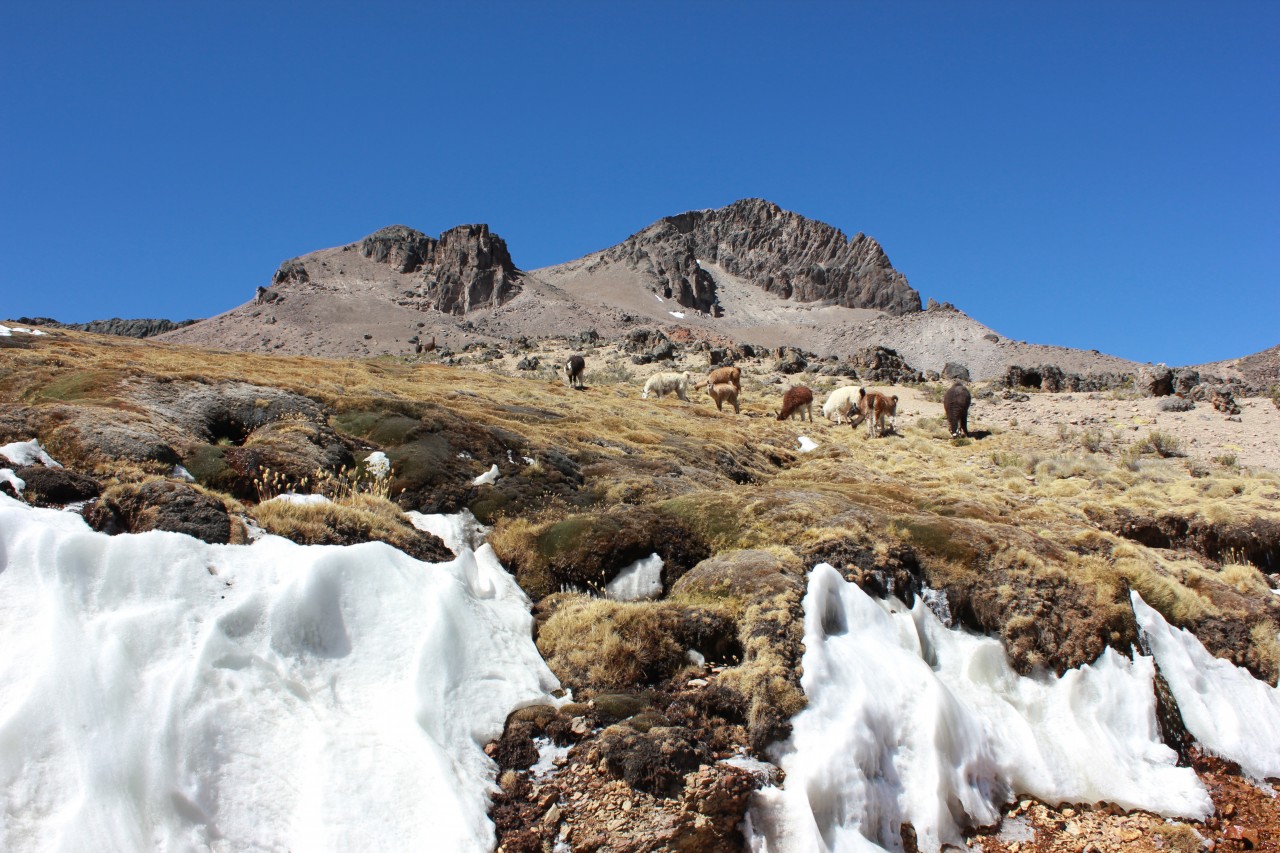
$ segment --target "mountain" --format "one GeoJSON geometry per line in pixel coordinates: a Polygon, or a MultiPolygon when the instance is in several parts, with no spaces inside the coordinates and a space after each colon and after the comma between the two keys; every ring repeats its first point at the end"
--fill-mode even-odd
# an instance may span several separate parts
{"type": "Polygon", "coordinates": [[[875,239],[859,232],[849,239],[838,229],[759,199],[745,199],[719,209],[691,211],[661,219],[616,245],[572,261],[533,270],[519,269],[502,238],[483,224],[457,226],[434,238],[401,224],[384,228],[356,242],[286,260],[248,302],[220,315],[161,335],[160,340],[228,350],[339,357],[413,354],[431,341],[458,351],[470,344],[553,337],[573,338],[590,329],[606,340],[620,340],[640,328],[679,329],[683,339],[795,348],[822,358],[850,358],[872,346],[894,349],[916,370],[941,372],[948,363],[963,365],[974,379],[1001,378],[1011,366],[1052,365],[1070,374],[1138,375],[1148,366],[1094,351],[1037,345],[1009,339],[944,302],[922,310],[920,298],[875,239]]]}
{"type": "Polygon", "coordinates": [[[571,280],[582,290],[620,268],[638,275],[656,294],[689,309],[722,316],[715,270],[778,297],[798,303],[824,303],[850,308],[871,308],[896,316],[921,310],[920,296],[894,268],[878,242],[860,232],[850,239],[833,227],[784,210],[762,199],[746,199],[717,210],[693,211],[662,219],[619,244],[589,257],[585,263],[550,268],[541,272],[550,280],[571,280]]]}
{"type": "Polygon", "coordinates": [[[713,334],[758,344],[778,337],[800,347],[807,336],[789,327],[809,327],[816,315],[826,324],[846,325],[882,316],[903,316],[921,312],[920,298],[873,238],[858,233],[851,239],[833,227],[784,210],[767,201],[747,199],[717,210],[692,211],[659,220],[621,243],[581,259],[533,271],[518,269],[503,240],[485,225],[461,225],[435,239],[403,225],[389,226],[355,243],[311,253],[284,262],[251,300],[225,313],[164,336],[169,341],[240,350],[340,356],[412,352],[427,335],[449,344],[527,336],[572,335],[591,327],[604,336],[621,335],[637,323],[698,326],[713,334]]]}

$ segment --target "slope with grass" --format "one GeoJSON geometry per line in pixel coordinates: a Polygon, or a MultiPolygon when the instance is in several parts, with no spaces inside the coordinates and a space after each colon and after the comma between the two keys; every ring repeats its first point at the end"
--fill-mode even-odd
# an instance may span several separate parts
{"type": "Polygon", "coordinates": [[[896,431],[879,440],[845,426],[776,421],[783,382],[763,362],[746,364],[740,416],[717,412],[708,396],[640,401],[637,371],[608,343],[589,353],[586,391],[570,389],[548,371],[515,371],[506,363],[517,347],[469,368],[410,359],[331,360],[211,351],[67,331],[21,338],[0,354],[0,445],[36,437],[58,460],[111,486],[169,477],[180,464],[245,518],[317,541],[350,541],[352,535],[392,541],[404,532],[372,518],[329,540],[323,530],[348,524],[322,512],[281,513],[258,500],[358,470],[378,450],[392,462],[384,493],[404,510],[469,510],[492,527],[490,543],[533,601],[538,646],[574,701],[516,713],[489,752],[502,770],[492,812],[505,850],[534,849],[563,838],[576,849],[648,849],[682,837],[703,849],[741,845],[738,826],[752,788],[768,782],[768,770],[742,768],[789,734],[791,717],[807,704],[801,681],[805,571],[823,562],[873,596],[926,597],[957,626],[1000,640],[1014,672],[1063,672],[1097,660],[1109,649],[1128,656],[1140,636],[1128,596],[1132,589],[1174,625],[1191,629],[1211,652],[1273,684],[1280,669],[1280,599],[1273,593],[1280,556],[1280,475],[1165,453],[1170,444],[1143,431],[1120,431],[1099,443],[1039,434],[995,417],[979,397],[969,422],[978,439],[948,439],[939,405],[918,394],[901,410],[896,431]],[[662,557],[662,593],[657,601],[604,601],[599,591],[626,566],[653,553],[662,557]],[[552,744],[570,748],[555,772],[535,769],[552,744]],[[496,465],[496,482],[475,482],[496,465]],[[801,435],[818,445],[803,453],[801,435]]]}

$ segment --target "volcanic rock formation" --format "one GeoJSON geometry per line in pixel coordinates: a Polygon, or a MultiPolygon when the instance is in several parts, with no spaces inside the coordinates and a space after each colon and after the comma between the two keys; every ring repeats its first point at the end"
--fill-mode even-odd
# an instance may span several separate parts
{"type": "Polygon", "coordinates": [[[486,224],[458,226],[443,233],[438,241],[420,232],[401,225],[387,227],[365,238],[359,247],[365,257],[387,264],[400,273],[421,272],[421,285],[404,294],[411,302],[446,313],[460,315],[479,307],[500,306],[520,291],[519,273],[513,263],[504,240],[491,232],[486,224]]]}
{"type": "Polygon", "coordinates": [[[623,261],[654,275],[661,284],[661,295],[691,309],[716,314],[716,284],[702,264],[710,263],[777,296],[802,302],[828,301],[844,307],[877,309],[896,316],[922,310],[919,294],[909,286],[905,277],[894,269],[877,241],[859,232],[851,240],[835,227],[783,210],[773,203],[759,199],[745,199],[720,209],[688,212],[665,218],[597,256],[596,264],[623,261]]]}

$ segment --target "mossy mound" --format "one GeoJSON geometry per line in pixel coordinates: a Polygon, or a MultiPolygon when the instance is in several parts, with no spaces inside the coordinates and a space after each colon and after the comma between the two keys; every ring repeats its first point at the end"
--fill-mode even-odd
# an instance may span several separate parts
{"type": "Polygon", "coordinates": [[[625,566],[657,552],[663,559],[663,585],[666,590],[687,570],[710,554],[710,547],[680,518],[652,507],[624,507],[603,512],[578,514],[540,523],[518,520],[497,525],[491,541],[500,558],[514,573],[523,589],[536,599],[564,589],[600,590],[625,566]]]}
{"type": "Polygon", "coordinates": [[[540,626],[536,640],[539,650],[559,679],[586,697],[594,694],[639,689],[663,683],[691,665],[690,650],[698,652],[707,662],[730,663],[741,657],[737,626],[726,608],[687,606],[666,602],[619,602],[571,594],[551,597],[540,608],[540,626]]]}

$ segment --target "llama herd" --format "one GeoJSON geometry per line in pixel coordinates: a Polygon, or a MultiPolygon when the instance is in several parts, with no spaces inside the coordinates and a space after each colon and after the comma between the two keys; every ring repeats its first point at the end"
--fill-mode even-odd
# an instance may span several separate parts
{"type": "MultiPolygon", "coordinates": [[[[823,416],[836,424],[847,422],[854,428],[865,422],[869,436],[873,438],[895,430],[899,397],[855,386],[844,386],[831,391],[822,407],[823,416]]],[[[741,368],[732,365],[713,369],[704,380],[693,381],[689,371],[656,373],[647,378],[641,394],[642,400],[674,393],[680,400],[689,402],[688,391],[705,387],[719,412],[727,402],[732,405],[735,414],[740,414],[741,368]]],[[[968,413],[973,397],[963,382],[956,380],[942,398],[949,434],[954,438],[969,436],[968,413]]],[[[776,416],[779,422],[797,415],[812,422],[813,391],[804,385],[796,385],[786,389],[776,416]]],[[[566,381],[572,387],[583,389],[584,357],[576,354],[569,357],[563,365],[566,381]]]]}

